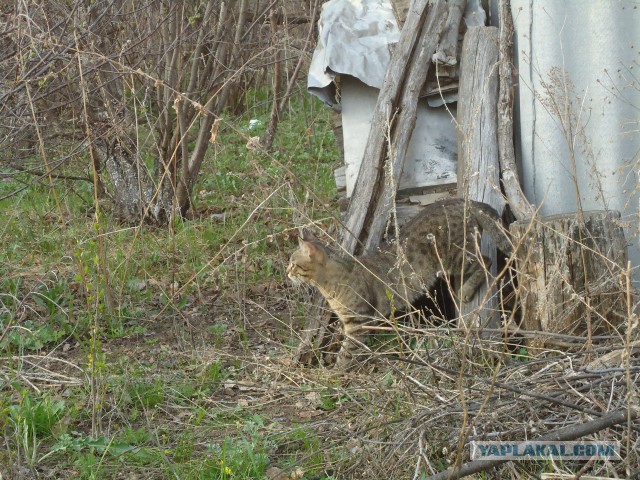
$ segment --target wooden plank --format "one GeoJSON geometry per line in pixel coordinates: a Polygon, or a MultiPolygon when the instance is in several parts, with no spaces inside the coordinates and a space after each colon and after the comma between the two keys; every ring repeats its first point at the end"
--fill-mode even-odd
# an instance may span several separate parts
{"type": "Polygon", "coordinates": [[[391,0],[392,7],[397,21],[400,28],[402,28],[409,11],[411,0],[391,0]]]}
{"type": "Polygon", "coordinates": [[[395,212],[397,223],[400,228],[407,222],[416,215],[427,205],[429,205],[439,200],[450,198],[454,198],[455,190],[447,190],[439,192],[429,193],[418,195],[413,195],[396,199],[395,212]]]}
{"type": "Polygon", "coordinates": [[[394,108],[400,95],[405,71],[410,60],[417,37],[426,18],[425,11],[427,0],[416,0],[409,11],[401,32],[399,42],[394,48],[372,119],[372,125],[355,188],[349,205],[347,222],[341,233],[340,243],[345,250],[350,253],[355,253],[359,240],[360,235],[364,227],[369,205],[374,197],[376,189],[381,181],[383,169],[383,163],[386,156],[386,134],[391,122],[394,108]]]}
{"type": "MultiPolygon", "coordinates": [[[[461,56],[460,86],[458,108],[458,196],[486,203],[492,206],[500,213],[504,210],[504,201],[500,193],[499,163],[497,137],[497,111],[498,77],[497,73],[498,51],[498,30],[494,27],[476,27],[468,30],[464,38],[461,56]]],[[[497,330],[500,326],[500,317],[497,313],[497,302],[494,289],[487,294],[487,286],[482,286],[472,301],[460,306],[460,312],[467,325],[479,324],[497,330]]],[[[495,246],[487,235],[483,235],[479,252],[491,261],[489,280],[496,276],[497,255],[495,246]]]]}

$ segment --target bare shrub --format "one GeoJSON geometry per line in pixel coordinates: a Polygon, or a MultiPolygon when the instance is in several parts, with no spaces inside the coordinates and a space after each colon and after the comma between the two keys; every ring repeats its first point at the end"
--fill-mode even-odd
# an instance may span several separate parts
{"type": "Polygon", "coordinates": [[[51,181],[60,175],[94,183],[96,199],[109,199],[117,216],[135,224],[143,219],[164,225],[173,214],[185,215],[192,204],[192,192],[210,142],[215,141],[218,125],[216,121],[224,110],[242,108],[244,95],[250,87],[258,87],[266,82],[271,53],[268,47],[283,48],[281,44],[270,40],[273,31],[268,20],[284,23],[288,17],[279,9],[279,15],[269,15],[270,10],[248,0],[236,2],[183,0],[175,2],[152,1],[141,4],[132,0],[109,0],[94,2],[43,0],[34,2],[17,2],[17,9],[2,12],[5,21],[0,89],[0,111],[4,120],[0,127],[1,163],[12,170],[26,172],[51,181]],[[74,164],[85,173],[69,175],[64,169],[74,164]]]}

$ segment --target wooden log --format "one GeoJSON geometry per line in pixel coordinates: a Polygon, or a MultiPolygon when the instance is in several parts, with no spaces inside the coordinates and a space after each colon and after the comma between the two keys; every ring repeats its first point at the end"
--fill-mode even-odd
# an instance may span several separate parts
{"type": "MultiPolygon", "coordinates": [[[[458,124],[458,196],[486,203],[492,206],[501,214],[504,209],[504,200],[500,192],[499,162],[497,136],[498,54],[498,30],[494,27],[476,27],[468,30],[464,38],[461,57],[460,85],[457,120],[458,124]]],[[[497,302],[494,288],[487,294],[487,286],[482,286],[472,301],[460,306],[460,313],[466,324],[470,326],[476,323],[492,329],[497,329],[500,325],[500,316],[496,313],[497,302]]],[[[487,277],[489,281],[496,275],[497,256],[495,246],[487,235],[483,235],[479,252],[492,262],[487,277]]]]}
{"type": "MultiPolygon", "coordinates": [[[[345,155],[344,140],[342,120],[342,116],[340,112],[334,110],[330,117],[331,126],[334,133],[335,138],[339,153],[340,159],[343,165],[345,162],[345,155]]],[[[344,188],[346,189],[346,178],[344,188]]]]}
{"type": "MultiPolygon", "coordinates": [[[[616,211],[591,211],[572,214],[555,215],[536,220],[515,222],[510,227],[514,243],[520,246],[517,251],[519,295],[523,321],[523,329],[581,336],[585,336],[589,344],[589,335],[612,333],[624,319],[627,311],[621,277],[627,266],[627,247],[620,221],[620,213],[616,211]]],[[[552,337],[541,336],[528,341],[528,347],[539,348],[551,343],[552,337]]]]}

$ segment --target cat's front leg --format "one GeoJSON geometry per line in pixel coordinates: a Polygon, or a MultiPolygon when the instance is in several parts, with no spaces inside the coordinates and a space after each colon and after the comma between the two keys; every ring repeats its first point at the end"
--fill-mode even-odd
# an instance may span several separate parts
{"type": "Polygon", "coordinates": [[[363,327],[361,319],[354,318],[342,319],[344,339],[342,343],[336,359],[335,368],[342,370],[348,370],[354,367],[357,362],[359,352],[366,348],[365,342],[366,340],[366,332],[363,327]]]}

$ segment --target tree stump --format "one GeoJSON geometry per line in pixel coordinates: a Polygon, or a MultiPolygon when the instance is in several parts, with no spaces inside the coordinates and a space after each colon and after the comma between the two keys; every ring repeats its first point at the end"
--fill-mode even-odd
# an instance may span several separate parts
{"type": "MultiPolygon", "coordinates": [[[[517,247],[518,283],[524,330],[556,333],[585,338],[588,346],[592,335],[614,333],[617,327],[625,319],[626,307],[624,291],[621,283],[623,274],[627,266],[627,247],[620,221],[620,213],[615,211],[591,211],[572,214],[564,214],[513,223],[510,227],[514,243],[517,247]]],[[[552,343],[563,344],[552,336],[541,335],[528,341],[529,348],[540,348],[552,343]]]]}

